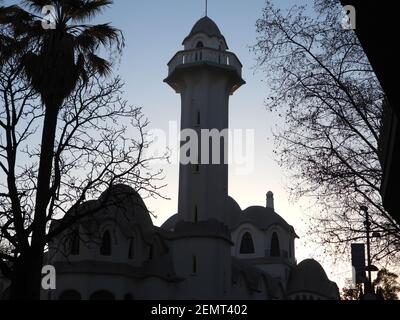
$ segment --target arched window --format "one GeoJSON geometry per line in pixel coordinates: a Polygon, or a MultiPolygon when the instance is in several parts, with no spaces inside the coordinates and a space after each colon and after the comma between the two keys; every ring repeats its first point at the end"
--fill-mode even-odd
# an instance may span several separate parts
{"type": "Polygon", "coordinates": [[[76,230],[72,233],[71,239],[71,243],[70,254],[73,255],[79,255],[80,251],[80,239],[79,232],[80,231],[76,230]]]}
{"type": "Polygon", "coordinates": [[[241,241],[240,250],[240,254],[253,254],[255,253],[255,249],[253,239],[250,233],[248,232],[246,232],[243,236],[241,241]]]}
{"type": "Polygon", "coordinates": [[[276,232],[274,232],[272,236],[271,241],[270,256],[273,257],[279,257],[280,255],[280,247],[279,240],[278,236],[276,232]]]}
{"type": "Polygon", "coordinates": [[[131,237],[129,243],[129,248],[128,257],[129,259],[133,259],[134,257],[134,249],[135,241],[134,237],[131,237]]]}
{"type": "Polygon", "coordinates": [[[105,301],[111,301],[115,300],[115,298],[113,294],[107,291],[97,291],[90,296],[90,300],[105,301]]]}
{"type": "Polygon", "coordinates": [[[203,42],[202,41],[198,41],[196,45],[196,48],[203,48],[204,46],[203,42]]]}
{"type": "Polygon", "coordinates": [[[104,256],[110,256],[111,254],[111,237],[109,231],[105,231],[103,235],[100,250],[100,254],[104,256]]]}
{"type": "Polygon", "coordinates": [[[66,301],[77,301],[82,300],[81,296],[79,292],[75,290],[67,290],[63,292],[62,292],[59,297],[59,300],[66,301]]]}

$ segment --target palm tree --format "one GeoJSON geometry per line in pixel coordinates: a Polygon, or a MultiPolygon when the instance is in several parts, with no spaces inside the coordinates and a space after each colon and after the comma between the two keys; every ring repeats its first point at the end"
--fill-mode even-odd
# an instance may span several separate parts
{"type": "Polygon", "coordinates": [[[98,54],[99,48],[116,48],[120,53],[125,43],[121,32],[109,24],[90,25],[85,23],[114,3],[110,0],[23,0],[20,5],[0,7],[0,29],[9,30],[12,36],[0,35],[0,61],[12,56],[17,57],[21,70],[29,81],[34,89],[40,96],[45,109],[45,114],[42,134],[40,164],[38,173],[36,198],[32,229],[28,231],[22,226],[15,225],[17,236],[21,250],[13,268],[14,274],[12,281],[11,294],[13,298],[32,299],[39,299],[40,293],[40,280],[45,244],[46,226],[48,222],[47,208],[51,197],[50,185],[52,176],[55,140],[58,115],[64,101],[71,93],[80,81],[87,82],[88,76],[95,73],[104,76],[111,72],[111,62],[101,58],[98,54]],[[48,9],[53,22],[48,26],[43,20],[43,8],[48,9]]]}

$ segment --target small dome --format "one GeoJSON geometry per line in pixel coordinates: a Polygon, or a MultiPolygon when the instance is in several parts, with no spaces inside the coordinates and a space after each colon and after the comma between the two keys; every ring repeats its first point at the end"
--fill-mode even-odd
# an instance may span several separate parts
{"type": "Polygon", "coordinates": [[[271,208],[269,208],[258,206],[252,206],[242,211],[242,213],[232,218],[229,226],[231,230],[235,230],[238,226],[244,223],[249,223],[253,224],[262,230],[267,230],[270,226],[275,225],[279,225],[287,230],[287,231],[293,233],[297,237],[295,233],[294,228],[290,225],[279,215],[271,208]]]}
{"type": "Polygon", "coordinates": [[[225,220],[228,227],[232,227],[231,226],[236,224],[236,221],[240,220],[240,218],[242,214],[242,210],[239,205],[232,197],[228,196],[225,202],[225,220]]]}
{"type": "Polygon", "coordinates": [[[198,34],[204,34],[211,38],[216,38],[222,40],[226,49],[228,49],[228,47],[225,39],[217,25],[213,20],[208,17],[204,17],[197,21],[193,27],[190,33],[184,40],[182,44],[185,45],[186,41],[198,34]]]}
{"type": "Polygon", "coordinates": [[[296,273],[301,276],[307,278],[311,277],[315,280],[324,281],[328,280],[328,278],[323,268],[320,263],[313,259],[306,259],[301,262],[301,263],[297,265],[296,269],[294,269],[294,273],[296,273]]]}
{"type": "Polygon", "coordinates": [[[117,199],[122,200],[127,197],[132,198],[130,197],[137,198],[141,198],[139,194],[132,188],[129,186],[122,184],[118,184],[112,186],[104,192],[101,195],[99,199],[100,201],[107,198],[112,199],[116,198],[117,199]]]}
{"type": "Polygon", "coordinates": [[[242,211],[239,205],[232,197],[228,196],[225,203],[226,210],[231,214],[235,214],[236,215],[241,214],[242,211]]]}
{"type": "Polygon", "coordinates": [[[306,259],[299,264],[292,270],[288,284],[288,294],[307,292],[314,293],[325,297],[329,299],[333,299],[337,298],[338,293],[336,284],[329,280],[322,266],[316,260],[312,259],[306,259]]]}
{"type": "Polygon", "coordinates": [[[213,20],[206,16],[202,18],[198,21],[196,23],[192,29],[188,37],[190,37],[196,34],[200,33],[204,33],[211,37],[215,36],[218,37],[222,37],[222,35],[217,25],[213,20]]]}
{"type": "Polygon", "coordinates": [[[169,231],[173,230],[178,222],[180,222],[180,216],[178,214],[174,214],[176,215],[173,215],[162,224],[161,228],[165,230],[169,231]]]}

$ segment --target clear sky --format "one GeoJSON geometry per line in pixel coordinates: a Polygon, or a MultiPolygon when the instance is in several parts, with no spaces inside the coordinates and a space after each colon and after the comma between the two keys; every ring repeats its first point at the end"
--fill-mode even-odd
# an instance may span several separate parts
{"type": "MultiPolygon", "coordinates": [[[[268,97],[268,75],[255,70],[256,58],[250,47],[256,42],[256,20],[261,17],[264,0],[208,0],[208,15],[216,22],[227,41],[231,52],[236,53],[243,65],[243,76],[247,83],[235,93],[230,102],[230,128],[255,129],[255,145],[256,149],[255,168],[250,175],[237,175],[234,165],[230,167],[229,184],[229,194],[238,202],[242,209],[252,205],[265,205],[266,194],[270,189],[275,195],[275,208],[278,213],[294,226],[301,239],[297,243],[297,257],[299,261],[309,257],[316,258],[322,262],[332,280],[342,282],[344,278],[351,277],[351,268],[348,264],[333,268],[321,255],[322,249],[307,241],[306,230],[307,203],[289,203],[289,197],[285,189],[290,183],[283,170],[273,160],[273,142],[272,131],[282,126],[282,119],[266,111],[263,100],[268,97]]],[[[144,112],[151,122],[151,128],[168,130],[169,121],[180,121],[180,98],[163,80],[167,75],[167,63],[177,51],[182,50],[181,44],[197,20],[204,16],[205,0],[115,0],[115,4],[101,16],[97,17],[95,22],[110,22],[123,31],[126,39],[126,47],[119,68],[116,72],[126,81],[126,97],[132,105],[143,107],[144,112]]],[[[178,179],[178,164],[173,164],[164,166],[167,186],[163,193],[172,200],[148,199],[145,204],[158,216],[154,220],[155,225],[160,225],[168,218],[177,211],[178,179]]],[[[282,8],[305,1],[295,0],[275,0],[282,8]]],[[[5,0],[6,4],[19,2],[5,0]]]]}

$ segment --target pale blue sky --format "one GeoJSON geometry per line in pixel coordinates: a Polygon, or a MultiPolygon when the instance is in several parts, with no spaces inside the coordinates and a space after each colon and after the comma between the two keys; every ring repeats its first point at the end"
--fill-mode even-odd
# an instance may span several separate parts
{"type": "MultiPolygon", "coordinates": [[[[216,22],[227,41],[231,52],[236,53],[243,65],[243,76],[247,83],[235,93],[230,102],[230,128],[254,129],[256,137],[256,155],[255,170],[251,175],[237,176],[231,166],[230,171],[229,193],[243,209],[252,205],[265,205],[265,196],[268,190],[274,191],[276,211],[294,226],[301,239],[297,244],[297,260],[312,257],[321,260],[321,250],[311,243],[307,242],[305,217],[307,204],[290,204],[285,189],[289,184],[284,171],[273,161],[273,147],[272,130],[283,126],[280,118],[266,111],[263,103],[268,94],[268,75],[254,70],[256,57],[249,47],[255,43],[256,35],[255,21],[261,16],[265,0],[209,0],[209,16],[216,22]]],[[[96,18],[96,22],[110,22],[123,31],[126,39],[126,45],[120,65],[116,73],[120,74],[126,83],[126,97],[134,106],[142,106],[145,114],[151,122],[151,128],[168,130],[169,121],[180,121],[180,98],[163,80],[167,75],[167,64],[176,52],[182,49],[181,43],[197,20],[204,16],[205,0],[116,0],[114,5],[102,15],[96,18]]],[[[146,205],[159,217],[153,222],[158,226],[177,211],[178,177],[178,165],[164,165],[167,187],[163,193],[172,200],[147,200],[146,205]]],[[[345,277],[351,277],[351,268],[347,265],[335,268],[331,267],[328,260],[322,261],[333,281],[341,280],[345,277]]],[[[283,8],[293,4],[312,2],[303,0],[275,0],[283,8]]],[[[5,0],[6,4],[20,2],[5,0]]]]}

